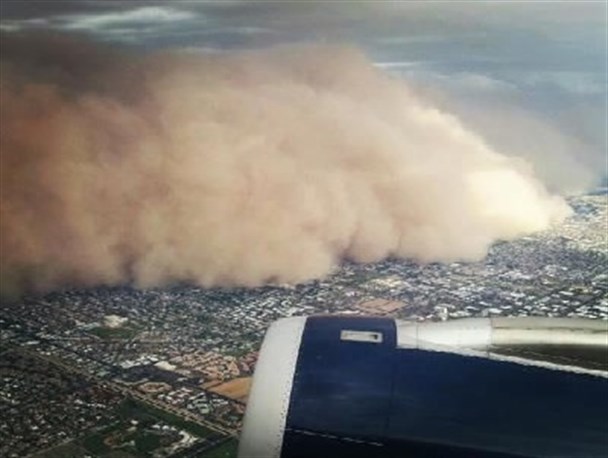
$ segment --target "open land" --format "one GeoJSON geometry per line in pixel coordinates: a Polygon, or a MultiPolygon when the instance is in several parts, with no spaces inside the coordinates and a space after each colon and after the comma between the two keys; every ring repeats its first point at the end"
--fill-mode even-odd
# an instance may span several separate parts
{"type": "Polygon", "coordinates": [[[267,326],[277,318],[322,313],[377,314],[410,320],[437,320],[482,316],[535,316],[582,317],[608,321],[608,284],[607,197],[606,193],[569,198],[575,214],[559,227],[513,241],[496,243],[483,261],[471,263],[426,264],[394,259],[363,265],[344,263],[326,278],[295,286],[274,285],[257,288],[201,288],[183,284],[164,289],[139,290],[129,287],[70,290],[0,303],[0,456],[71,457],[225,457],[234,456],[249,384],[257,358],[257,352],[267,326]]]}

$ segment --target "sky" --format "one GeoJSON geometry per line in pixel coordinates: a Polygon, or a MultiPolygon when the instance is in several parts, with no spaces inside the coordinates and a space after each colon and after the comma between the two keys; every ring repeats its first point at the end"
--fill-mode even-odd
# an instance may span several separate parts
{"type": "Polygon", "coordinates": [[[606,180],[607,44],[607,3],[603,1],[382,1],[370,2],[348,1],[183,1],[148,2],[142,1],[20,1],[2,0],[0,30],[8,33],[49,30],[86,36],[121,47],[134,47],[142,50],[179,49],[188,52],[214,53],[300,43],[344,44],[360,48],[380,68],[404,78],[424,92],[440,107],[455,114],[504,153],[529,159],[549,187],[566,192],[576,192],[606,180]]]}
{"type": "Polygon", "coordinates": [[[188,2],[3,0],[0,4],[0,93],[3,134],[0,138],[0,235],[2,296],[29,290],[40,292],[73,285],[89,286],[131,283],[144,288],[188,281],[201,285],[252,286],[269,283],[296,283],[324,276],[344,259],[367,263],[393,256],[426,262],[481,259],[494,241],[511,239],[561,223],[571,212],[564,197],[606,185],[607,47],[607,3],[574,1],[363,2],[259,1],[188,2]]]}

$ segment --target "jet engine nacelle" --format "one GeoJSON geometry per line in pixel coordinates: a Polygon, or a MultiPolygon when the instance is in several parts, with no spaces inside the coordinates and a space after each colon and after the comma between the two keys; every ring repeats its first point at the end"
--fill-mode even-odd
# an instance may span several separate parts
{"type": "Polygon", "coordinates": [[[607,321],[524,318],[520,319],[469,319],[435,323],[407,323],[388,318],[341,316],[315,316],[282,319],[272,325],[267,332],[260,353],[248,402],[239,448],[239,457],[263,458],[320,457],[463,457],[608,457],[608,381],[606,369],[608,345],[607,321]]]}

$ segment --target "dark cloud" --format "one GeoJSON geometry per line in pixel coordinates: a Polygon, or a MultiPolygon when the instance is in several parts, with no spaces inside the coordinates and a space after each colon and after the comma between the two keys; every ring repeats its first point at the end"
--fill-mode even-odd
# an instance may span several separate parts
{"type": "Polygon", "coordinates": [[[103,11],[119,11],[127,8],[131,8],[133,2],[101,2],[97,1],[61,0],[3,0],[0,4],[0,17],[4,20],[18,20],[47,19],[54,16],[76,14],[93,13],[103,11]]]}

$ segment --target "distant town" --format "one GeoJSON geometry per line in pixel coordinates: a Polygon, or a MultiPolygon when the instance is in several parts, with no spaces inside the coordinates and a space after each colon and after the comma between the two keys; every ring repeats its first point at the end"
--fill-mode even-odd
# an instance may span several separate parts
{"type": "Polygon", "coordinates": [[[237,440],[260,344],[269,323],[282,317],[332,313],[385,315],[405,320],[444,320],[467,317],[504,316],[583,317],[608,321],[608,197],[605,192],[568,199],[575,213],[561,227],[510,242],[497,242],[483,261],[471,263],[422,264],[402,259],[364,265],[344,263],[329,277],[297,286],[269,286],[258,288],[203,289],[186,284],[165,289],[138,290],[130,287],[102,288],[56,292],[40,297],[27,297],[0,304],[0,457],[236,457],[237,440]]]}

